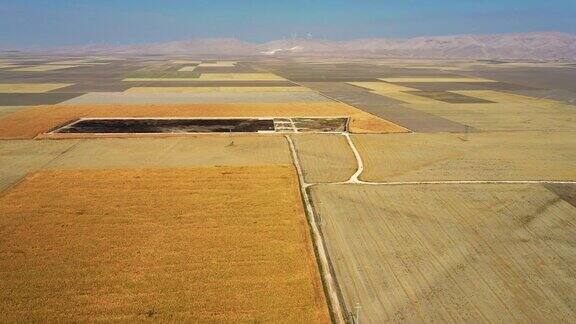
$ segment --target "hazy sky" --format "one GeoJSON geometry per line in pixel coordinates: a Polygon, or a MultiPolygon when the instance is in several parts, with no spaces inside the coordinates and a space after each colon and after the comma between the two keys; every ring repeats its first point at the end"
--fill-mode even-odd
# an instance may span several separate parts
{"type": "Polygon", "coordinates": [[[75,0],[0,0],[0,45],[59,45],[93,43],[120,43],[124,44],[212,37],[234,37],[249,41],[260,42],[287,37],[294,34],[340,40],[369,37],[401,37],[479,33],[483,34],[540,31],[560,31],[576,33],[576,0],[453,0],[399,0],[395,1],[375,0],[210,0],[185,1],[181,0],[75,0]]]}

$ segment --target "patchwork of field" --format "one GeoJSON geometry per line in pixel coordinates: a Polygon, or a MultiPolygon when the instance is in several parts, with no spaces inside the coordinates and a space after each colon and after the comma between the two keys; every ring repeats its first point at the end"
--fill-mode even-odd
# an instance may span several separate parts
{"type": "Polygon", "coordinates": [[[0,300],[11,301],[0,304],[2,321],[27,320],[31,321],[142,320],[150,316],[158,320],[211,321],[260,321],[329,322],[329,315],[300,198],[295,170],[290,166],[259,166],[255,167],[224,167],[189,169],[159,169],[80,171],[46,171],[33,174],[0,198],[0,219],[2,254],[0,258],[0,300]]]}
{"type": "Polygon", "coordinates": [[[113,56],[56,56],[15,53],[0,56],[0,322],[135,321],[145,320],[207,322],[514,322],[570,322],[576,313],[575,282],[576,166],[576,70],[570,64],[465,60],[337,59],[265,57],[113,56]]]}
{"type": "Polygon", "coordinates": [[[364,322],[569,322],[576,315],[574,290],[576,285],[572,263],[576,261],[574,238],[576,231],[576,208],[543,187],[535,185],[471,185],[395,186],[321,185],[312,188],[312,195],[318,212],[323,224],[323,232],[346,303],[353,307],[358,301],[361,307],[360,320],[364,322]]]}

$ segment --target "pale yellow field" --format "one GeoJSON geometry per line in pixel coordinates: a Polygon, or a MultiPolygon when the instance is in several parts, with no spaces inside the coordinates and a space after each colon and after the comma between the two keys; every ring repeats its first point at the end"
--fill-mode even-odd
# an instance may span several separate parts
{"type": "Polygon", "coordinates": [[[240,166],[290,164],[292,160],[286,140],[281,136],[260,136],[254,135],[234,136],[227,135],[221,136],[215,135],[180,138],[141,138],[87,140],[82,141],[57,158],[44,165],[43,169],[104,169],[148,167],[146,168],[163,167],[240,166]]]}
{"type": "Polygon", "coordinates": [[[233,61],[217,61],[219,62],[211,63],[201,63],[197,66],[202,67],[232,67],[236,66],[237,62],[233,61]]]}
{"type": "Polygon", "coordinates": [[[171,62],[174,64],[198,64],[202,63],[201,61],[193,60],[175,60],[171,62]]]}
{"type": "Polygon", "coordinates": [[[26,67],[22,67],[14,69],[10,70],[12,71],[27,72],[44,72],[58,70],[77,67],[80,65],[51,65],[47,64],[45,65],[32,66],[26,67]]]}
{"type": "Polygon", "coordinates": [[[456,93],[468,96],[487,100],[499,103],[520,104],[545,105],[556,105],[560,104],[560,102],[549,99],[536,98],[517,94],[503,92],[491,90],[461,90],[457,91],[450,91],[456,93]]]}
{"type": "Polygon", "coordinates": [[[481,78],[471,78],[463,77],[459,78],[451,77],[395,77],[393,78],[380,78],[378,79],[386,82],[409,83],[416,83],[420,82],[424,83],[435,82],[469,82],[473,83],[486,82],[497,82],[497,81],[481,78]]]}
{"type": "Polygon", "coordinates": [[[185,169],[156,169],[77,171],[47,171],[33,174],[0,197],[0,321],[63,322],[119,321],[128,322],[147,320],[185,322],[278,322],[329,323],[330,318],[301,200],[296,172],[292,166],[259,166],[255,167],[220,167],[185,169]]]}
{"type": "Polygon", "coordinates": [[[576,208],[541,186],[535,185],[459,185],[391,186],[321,185],[311,188],[313,200],[321,218],[323,233],[345,301],[350,312],[358,302],[361,308],[360,319],[363,323],[419,322],[440,323],[569,323],[576,317],[576,285],[575,276],[576,248],[574,244],[576,233],[576,208]]]}
{"type": "Polygon", "coordinates": [[[77,140],[45,141],[19,140],[9,141],[3,139],[0,143],[0,192],[21,179],[29,173],[40,169],[45,166],[68,150],[79,143],[77,140]]]}
{"type": "Polygon", "coordinates": [[[271,73],[204,73],[196,80],[200,81],[204,81],[208,80],[213,81],[256,81],[263,80],[261,81],[274,80],[287,80],[279,76],[271,73]]]}
{"type": "Polygon", "coordinates": [[[388,90],[384,92],[378,91],[374,91],[374,93],[390,98],[404,102],[409,104],[422,105],[426,106],[431,105],[436,105],[440,104],[443,106],[451,106],[452,104],[439,101],[429,98],[405,92],[388,90]]]}
{"type": "Polygon", "coordinates": [[[390,134],[385,136],[363,135],[354,135],[353,139],[362,157],[365,169],[360,178],[367,181],[426,181],[459,180],[576,180],[576,137],[571,132],[528,132],[502,133],[491,133],[453,134],[446,133],[432,134],[390,134]]]}
{"type": "Polygon", "coordinates": [[[297,134],[292,136],[298,155],[299,160],[303,169],[304,177],[305,181],[309,183],[330,182],[340,182],[348,180],[352,176],[356,170],[357,166],[356,160],[344,136],[331,134],[297,134]]]}
{"type": "Polygon", "coordinates": [[[391,92],[395,93],[403,91],[417,91],[417,89],[411,88],[390,83],[382,82],[346,82],[349,84],[357,86],[378,92],[387,93],[391,92]]]}
{"type": "Polygon", "coordinates": [[[264,87],[133,87],[126,90],[125,92],[138,93],[211,93],[215,92],[232,93],[242,93],[265,92],[306,92],[311,90],[305,87],[295,86],[284,87],[280,86],[274,87],[268,87],[262,86],[264,87]]]}
{"type": "Polygon", "coordinates": [[[54,90],[73,85],[69,83],[30,83],[14,84],[0,83],[0,93],[43,93],[54,90]]]}
{"type": "Polygon", "coordinates": [[[193,71],[198,67],[194,66],[185,66],[187,67],[183,67],[178,70],[178,71],[185,72],[191,72],[193,71]]]}
{"type": "Polygon", "coordinates": [[[0,63],[0,69],[7,68],[14,68],[18,66],[17,64],[7,63],[1,63],[1,60],[0,63]]]}
{"type": "Polygon", "coordinates": [[[448,104],[429,99],[432,101],[425,103],[421,102],[413,104],[406,104],[406,107],[426,112],[435,115],[463,124],[469,125],[475,128],[486,131],[520,131],[524,130],[543,131],[576,131],[576,111],[575,106],[559,103],[552,103],[546,100],[538,101],[527,100],[523,103],[511,103],[505,102],[501,103],[473,104],[448,104]]]}

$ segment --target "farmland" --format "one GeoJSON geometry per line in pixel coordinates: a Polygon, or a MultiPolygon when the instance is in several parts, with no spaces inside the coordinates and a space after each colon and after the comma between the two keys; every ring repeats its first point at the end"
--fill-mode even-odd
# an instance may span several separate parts
{"type": "Polygon", "coordinates": [[[130,321],[355,323],[410,322],[570,322],[576,314],[575,247],[576,227],[576,87],[576,70],[569,63],[504,62],[465,60],[441,60],[251,57],[210,57],[182,55],[134,56],[57,56],[21,53],[0,55],[0,322],[55,322],[130,321]]]}
{"type": "Polygon", "coordinates": [[[10,307],[4,303],[0,306],[3,322],[25,318],[30,321],[89,320],[136,320],[155,315],[157,319],[200,321],[282,321],[326,322],[329,318],[293,168],[289,166],[254,167],[214,167],[191,169],[84,170],[44,171],[29,176],[0,199],[1,228],[11,230],[3,231],[1,267],[0,300],[11,300],[10,307]]]}

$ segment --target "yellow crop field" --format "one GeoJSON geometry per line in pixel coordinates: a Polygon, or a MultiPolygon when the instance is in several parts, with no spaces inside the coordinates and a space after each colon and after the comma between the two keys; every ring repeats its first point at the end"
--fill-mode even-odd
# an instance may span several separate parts
{"type": "Polygon", "coordinates": [[[103,117],[300,117],[351,117],[350,131],[361,133],[383,133],[408,132],[405,128],[367,113],[345,104],[334,102],[324,103],[289,103],[267,104],[199,104],[163,105],[71,105],[39,106],[15,112],[0,119],[0,138],[9,139],[21,139],[32,138],[53,128],[82,117],[90,117],[94,118],[103,117]]]}
{"type": "Polygon", "coordinates": [[[193,71],[198,67],[194,66],[185,66],[187,67],[183,67],[178,70],[178,71],[183,72],[191,72],[193,71]]]}
{"type": "Polygon", "coordinates": [[[390,134],[386,136],[362,135],[353,135],[353,140],[357,147],[363,160],[365,168],[361,178],[367,181],[419,181],[464,180],[576,180],[576,140],[571,132],[515,132],[513,137],[504,133],[492,132],[490,133],[452,134],[447,133],[431,134],[390,134]]]}
{"type": "Polygon", "coordinates": [[[571,322],[576,316],[575,276],[576,248],[573,243],[576,235],[576,208],[540,185],[457,185],[389,186],[320,185],[311,188],[314,205],[323,222],[323,233],[346,304],[353,312],[357,302],[361,308],[360,320],[365,323],[394,323],[398,322],[457,323],[558,323],[571,322]]]}
{"type": "Polygon", "coordinates": [[[0,83],[0,93],[43,93],[54,90],[73,85],[69,83],[20,83],[16,84],[0,83]]]}
{"type": "Polygon", "coordinates": [[[263,80],[261,81],[276,80],[285,80],[285,79],[277,75],[270,73],[204,73],[196,80],[201,81],[208,81],[206,80],[215,81],[256,81],[263,80]]]}
{"type": "Polygon", "coordinates": [[[195,60],[175,60],[171,62],[174,64],[199,64],[203,62],[196,60],[195,60]]]}
{"type": "Polygon", "coordinates": [[[264,86],[260,87],[132,87],[123,92],[138,93],[212,93],[216,92],[231,93],[243,93],[266,92],[307,92],[312,90],[307,88],[298,86],[275,86],[269,87],[264,86]]]}
{"type": "Polygon", "coordinates": [[[547,105],[551,105],[558,104],[560,102],[549,99],[545,99],[526,96],[510,93],[498,91],[490,90],[461,90],[457,91],[450,91],[456,93],[468,96],[487,100],[499,103],[524,104],[547,105]]]}
{"type": "Polygon", "coordinates": [[[382,82],[346,82],[349,84],[356,86],[383,93],[407,91],[417,91],[417,89],[398,85],[392,83],[382,82]]]}
{"type": "Polygon", "coordinates": [[[327,134],[297,134],[292,136],[304,174],[305,181],[309,183],[332,182],[340,182],[348,180],[354,173],[357,168],[357,163],[353,153],[345,137],[341,135],[327,134]]]}
{"type": "Polygon", "coordinates": [[[27,72],[44,72],[58,70],[77,67],[80,65],[55,65],[45,64],[47,65],[30,66],[13,69],[10,71],[27,72]]]}
{"type": "Polygon", "coordinates": [[[301,200],[296,172],[292,166],[260,166],[256,167],[219,167],[188,169],[157,169],[58,171],[38,172],[28,177],[0,198],[0,321],[12,322],[24,319],[35,322],[139,321],[147,319],[183,322],[281,322],[326,323],[330,321],[327,305],[301,200]]]}
{"type": "Polygon", "coordinates": [[[232,67],[236,66],[237,62],[233,61],[217,61],[219,62],[211,63],[201,63],[200,62],[199,67],[232,67]]]}

